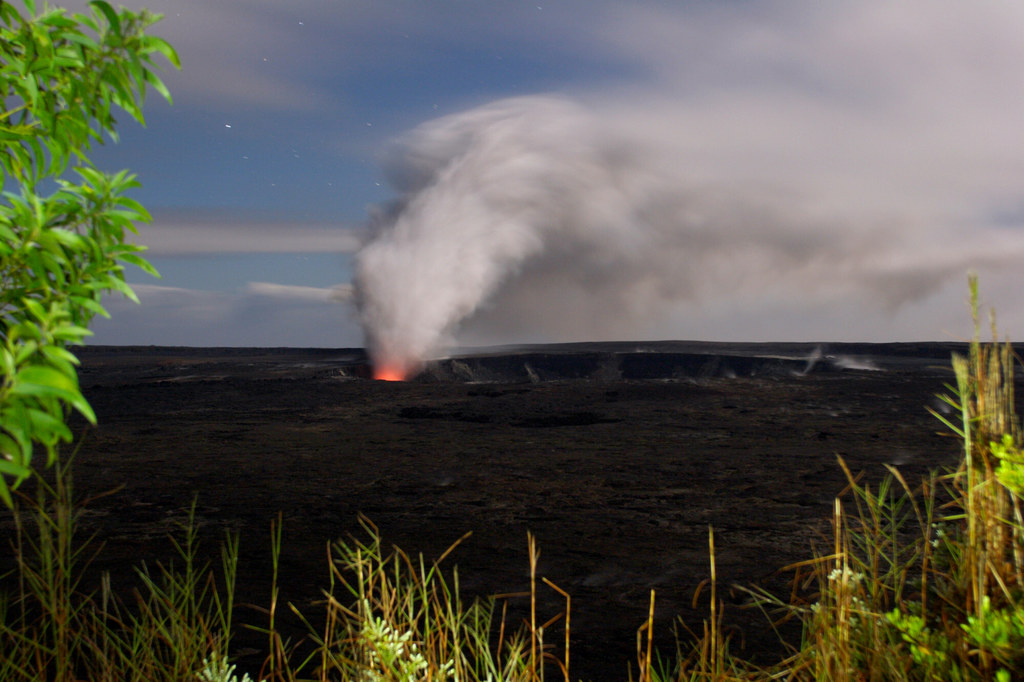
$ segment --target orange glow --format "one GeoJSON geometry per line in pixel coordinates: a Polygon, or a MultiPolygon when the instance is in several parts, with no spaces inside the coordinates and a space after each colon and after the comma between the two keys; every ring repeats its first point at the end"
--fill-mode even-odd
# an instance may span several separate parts
{"type": "Polygon", "coordinates": [[[383,366],[374,368],[374,379],[385,381],[403,381],[407,378],[405,372],[394,367],[383,366]]]}

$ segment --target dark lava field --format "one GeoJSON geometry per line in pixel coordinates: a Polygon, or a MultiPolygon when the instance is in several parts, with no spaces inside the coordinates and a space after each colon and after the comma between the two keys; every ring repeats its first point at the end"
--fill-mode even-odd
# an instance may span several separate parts
{"type": "MultiPolygon", "coordinates": [[[[435,558],[466,532],[473,532],[443,563],[458,570],[462,592],[472,597],[528,590],[527,531],[535,533],[541,553],[538,572],[572,595],[572,678],[622,681],[635,654],[637,629],[646,618],[651,589],[656,590],[656,641],[670,650],[678,617],[697,632],[708,612],[706,592],[693,607],[694,591],[709,576],[708,529],[714,527],[718,578],[734,650],[767,664],[779,658],[783,647],[761,613],[743,607],[743,596],[729,585],[758,585],[787,594],[789,576],[776,569],[811,556],[813,542],[827,534],[834,498],[846,484],[837,456],[869,481],[880,479],[889,463],[914,482],[929,469],[957,462],[959,444],[927,410],[952,379],[948,358],[961,344],[723,344],[668,342],[557,345],[498,349],[437,361],[411,382],[373,381],[362,350],[97,347],[80,350],[82,386],[100,421],[94,429],[75,422],[82,439],[72,468],[80,498],[120,488],[87,504],[81,528],[106,544],[93,568],[112,572],[115,587],[135,585],[132,566],[173,557],[167,537],[186,517],[193,498],[204,555],[217,563],[225,530],[241,537],[238,622],[264,624],[264,615],[244,604],[269,605],[271,521],[283,517],[282,596],[315,619],[315,602],[328,583],[327,542],[360,534],[360,513],[377,525],[386,544],[435,558]]],[[[260,663],[262,638],[242,632],[236,642],[243,669],[260,663]]],[[[543,587],[542,618],[553,616],[565,606],[553,591],[543,587]]],[[[508,613],[513,625],[522,621],[529,600],[512,596],[508,613]]],[[[10,533],[10,514],[0,515],[0,536],[10,533]]],[[[298,623],[285,621],[287,635],[302,636],[298,623]]]]}

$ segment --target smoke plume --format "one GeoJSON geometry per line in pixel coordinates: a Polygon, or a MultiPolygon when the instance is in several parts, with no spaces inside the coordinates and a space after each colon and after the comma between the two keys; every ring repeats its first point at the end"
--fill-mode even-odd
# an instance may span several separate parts
{"type": "Polygon", "coordinates": [[[790,192],[762,186],[707,182],[685,172],[686,162],[588,112],[582,106],[561,98],[532,97],[506,100],[427,123],[396,145],[387,163],[388,178],[401,197],[374,217],[373,237],[358,254],[355,281],[361,317],[375,364],[408,372],[453,342],[455,332],[466,322],[486,326],[496,337],[509,340],[622,338],[644,334],[645,326],[664,317],[671,305],[767,287],[810,298],[827,296],[832,289],[865,288],[892,307],[947,273],[942,266],[915,273],[915,287],[895,286],[904,275],[886,271],[881,243],[895,244],[891,226],[883,241],[880,226],[855,229],[790,192]],[[869,256],[879,265],[864,267],[869,256]]]}
{"type": "Polygon", "coordinates": [[[630,316],[640,318],[656,313],[660,301],[690,295],[696,286],[688,267],[680,249],[689,248],[693,255],[726,237],[713,229],[695,202],[685,200],[646,154],[631,141],[619,137],[576,104],[559,98],[535,97],[508,100],[426,124],[397,145],[386,168],[400,199],[376,218],[374,237],[358,254],[355,282],[368,345],[378,365],[409,369],[446,346],[461,323],[493,302],[499,291],[512,299],[499,308],[530,317],[529,327],[557,333],[568,330],[585,338],[630,316]]]}

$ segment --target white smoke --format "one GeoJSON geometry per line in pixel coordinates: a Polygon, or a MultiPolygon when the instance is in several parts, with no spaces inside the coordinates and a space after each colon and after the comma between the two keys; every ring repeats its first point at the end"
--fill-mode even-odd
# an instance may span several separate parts
{"type": "Polygon", "coordinates": [[[459,322],[472,314],[525,265],[568,249],[583,260],[595,256],[606,267],[612,260],[641,256],[648,250],[631,230],[641,211],[655,207],[656,198],[645,196],[654,189],[642,166],[631,164],[628,149],[608,139],[596,123],[570,102],[551,98],[528,98],[505,101],[421,126],[399,145],[389,167],[393,185],[403,194],[398,204],[378,219],[374,239],[358,253],[355,277],[361,313],[371,349],[378,363],[401,367],[413,366],[445,345],[459,322]]]}
{"type": "Polygon", "coordinates": [[[1024,254],[1024,158],[1020,154],[1021,82],[1023,14],[995,4],[961,9],[950,3],[930,15],[927,3],[899,12],[882,3],[850,3],[837,10],[793,13],[807,3],[780,3],[764,13],[709,9],[702,14],[655,10],[624,14],[606,27],[608,42],[652,67],[649,83],[615,93],[588,93],[573,99],[543,96],[509,99],[426,123],[398,142],[385,164],[398,199],[373,217],[371,238],[356,257],[356,295],[368,345],[377,363],[409,369],[453,343],[500,343],[665,337],[722,340],[932,340],[949,338],[945,320],[965,317],[957,305],[968,268],[991,272],[1011,272],[1024,254]],[[949,317],[931,325],[935,310],[950,309],[949,317]]]}
{"type": "Polygon", "coordinates": [[[891,309],[926,294],[944,279],[964,274],[961,259],[941,259],[932,245],[905,241],[917,233],[910,224],[850,223],[848,217],[814,210],[812,201],[793,192],[751,184],[708,184],[687,176],[685,164],[595,118],[581,107],[563,99],[538,97],[507,100],[425,124],[398,145],[388,166],[400,201],[376,217],[371,241],[356,255],[357,301],[375,363],[409,370],[444,349],[464,320],[486,327],[492,338],[521,341],[539,333],[546,339],[568,340],[636,337],[679,302],[768,289],[812,303],[857,291],[891,309]],[[914,263],[900,260],[909,249],[915,253],[914,263]]]}

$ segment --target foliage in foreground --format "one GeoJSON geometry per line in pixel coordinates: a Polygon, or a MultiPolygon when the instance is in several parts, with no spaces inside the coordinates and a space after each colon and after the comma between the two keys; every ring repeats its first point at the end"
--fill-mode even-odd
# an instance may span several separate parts
{"type": "Polygon", "coordinates": [[[79,542],[74,533],[83,506],[72,503],[71,477],[64,463],[56,464],[53,486],[37,476],[37,499],[25,501],[14,509],[15,533],[13,548],[17,564],[13,575],[2,576],[0,594],[0,680],[52,680],[60,682],[85,679],[96,681],[193,680],[200,669],[216,670],[226,656],[232,617],[237,544],[229,538],[222,549],[221,586],[218,590],[210,564],[199,561],[196,528],[191,517],[174,543],[177,562],[151,568],[144,563],[135,569],[138,580],[133,604],[121,601],[106,575],[97,590],[83,588],[82,579],[95,554],[89,542],[79,542]],[[2,590],[11,585],[18,591],[2,590]]]}
{"type": "MultiPolygon", "coordinates": [[[[134,604],[122,602],[106,580],[95,593],[80,588],[89,545],[73,542],[76,513],[66,469],[57,467],[53,488],[39,480],[39,495],[26,514],[16,508],[18,569],[1,584],[15,589],[0,601],[0,680],[198,680],[202,682],[248,682],[285,680],[527,682],[548,678],[570,680],[570,597],[550,581],[536,578],[537,550],[530,539],[530,613],[523,628],[509,627],[495,600],[462,601],[457,571],[445,572],[437,563],[382,549],[377,530],[365,520],[366,539],[332,543],[328,579],[317,627],[293,604],[287,607],[307,625],[304,641],[289,641],[280,633],[276,569],[281,550],[281,526],[273,528],[274,585],[258,631],[267,639],[263,668],[239,675],[230,660],[237,542],[228,538],[219,568],[199,562],[194,525],[186,523],[176,544],[178,565],[140,567],[134,604]],[[553,589],[565,597],[565,611],[543,624],[536,615],[537,589],[553,589]]],[[[642,682],[714,680],[1024,680],[1024,527],[1021,504],[1024,458],[1021,429],[1013,408],[1014,355],[1009,344],[982,344],[976,336],[966,357],[953,357],[955,381],[945,399],[960,417],[955,421],[936,414],[963,442],[963,456],[957,469],[936,472],[914,487],[896,470],[872,488],[843,466],[850,485],[834,505],[830,546],[811,559],[790,567],[797,587],[789,600],[748,588],[753,602],[774,617],[800,619],[803,638],[778,665],[760,669],[732,655],[723,628],[723,606],[717,596],[713,533],[709,533],[711,610],[701,632],[666,661],[652,648],[654,593],[648,621],[637,630],[637,678],[642,682]]],[[[976,284],[971,282],[976,315],[976,284]]]]}
{"type": "Polygon", "coordinates": [[[0,120],[0,209],[0,500],[10,508],[12,491],[31,474],[33,449],[45,449],[48,465],[55,463],[57,444],[73,438],[65,423],[65,412],[70,406],[92,422],[96,418],[79,389],[75,357],[65,347],[82,343],[94,315],[108,315],[101,304],[102,293],[115,290],[136,301],[123,276],[124,264],[136,265],[155,275],[155,270],[138,253],[144,249],[125,241],[137,221],[149,221],[148,212],[124,193],[138,184],[126,170],[112,175],[95,169],[86,154],[93,143],[102,143],[104,134],[116,139],[114,111],[121,110],[143,124],[142,106],[148,87],[171,99],[154,70],[154,58],[161,54],[177,67],[179,58],[167,42],[145,33],[159,16],[113,9],[105,0],[93,0],[90,13],[69,15],[64,9],[36,8],[34,0],[23,0],[29,14],[25,16],[9,2],[0,2],[0,91],[4,97],[0,120]],[[65,175],[72,164],[77,180],[73,181],[65,175]],[[57,190],[46,196],[41,192],[52,185],[57,190]]]}
{"type": "MultiPolygon", "coordinates": [[[[106,577],[97,592],[82,589],[82,576],[93,557],[75,538],[76,517],[82,509],[71,501],[70,474],[58,463],[53,488],[41,480],[37,499],[15,507],[17,570],[0,582],[0,679],[7,681],[51,680],[144,681],[256,682],[248,673],[238,675],[229,659],[238,544],[230,536],[224,545],[219,568],[200,560],[195,523],[191,516],[173,541],[177,562],[137,568],[133,602],[125,602],[106,577]],[[6,586],[16,586],[15,594],[1,591],[6,586]]],[[[256,680],[339,680],[369,682],[392,680],[480,680],[518,682],[538,679],[546,661],[555,665],[568,677],[568,623],[566,619],[564,658],[560,659],[544,646],[544,631],[563,615],[541,625],[536,622],[536,563],[539,552],[530,540],[532,576],[530,628],[505,634],[504,614],[496,637],[494,632],[495,600],[477,600],[465,605],[459,594],[457,571],[446,577],[439,561],[427,564],[421,556],[415,560],[399,550],[383,551],[376,528],[364,519],[367,539],[333,543],[329,589],[324,591],[322,627],[314,627],[294,606],[288,605],[309,629],[303,643],[285,640],[278,629],[277,561],[280,555],[281,525],[272,529],[274,578],[266,625],[247,627],[266,636],[268,654],[256,680]]],[[[544,578],[543,582],[568,598],[558,587],[544,578]]]]}
{"type": "Polygon", "coordinates": [[[934,473],[913,489],[894,467],[875,489],[863,484],[842,464],[849,480],[847,498],[836,500],[833,518],[833,541],[829,552],[790,568],[809,571],[809,598],[785,604],[769,595],[757,594],[761,604],[802,620],[804,639],[788,660],[771,672],[799,680],[1024,680],[1024,522],[1021,511],[1023,462],[1021,427],[1014,410],[1014,353],[1009,343],[998,344],[993,320],[993,343],[983,345],[978,336],[977,282],[971,277],[970,285],[976,332],[967,356],[953,356],[955,383],[943,399],[960,418],[955,422],[933,413],[963,441],[963,456],[956,470],[934,473]]]}

